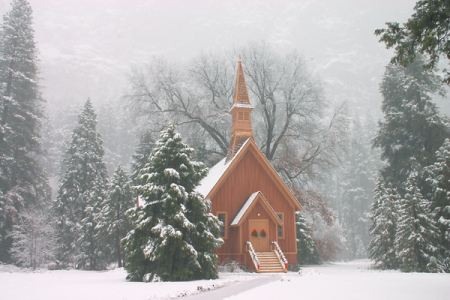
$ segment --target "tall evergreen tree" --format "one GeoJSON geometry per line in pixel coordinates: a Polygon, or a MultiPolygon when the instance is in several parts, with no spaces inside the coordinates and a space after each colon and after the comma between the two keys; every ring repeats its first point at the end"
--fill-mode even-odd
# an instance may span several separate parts
{"type": "Polygon", "coordinates": [[[437,152],[437,161],[432,165],[427,167],[425,173],[426,181],[431,187],[430,200],[435,219],[440,230],[440,244],[439,257],[442,263],[445,272],[450,272],[450,139],[446,139],[442,147],[437,152]]]}
{"type": "MultiPolygon", "coordinates": [[[[426,200],[416,200],[429,193],[430,189],[423,177],[424,168],[436,161],[436,152],[450,133],[449,121],[447,117],[440,115],[436,106],[431,100],[431,94],[438,93],[444,95],[440,78],[431,72],[423,71],[424,59],[418,55],[413,63],[409,64],[406,68],[399,66],[389,65],[386,69],[380,88],[383,97],[382,110],[385,114],[384,121],[379,122],[379,130],[373,142],[373,147],[381,147],[381,156],[387,163],[381,171],[381,176],[395,187],[401,201],[396,207],[400,209],[397,222],[398,227],[388,233],[396,232],[397,236],[395,246],[400,258],[399,262],[402,269],[406,271],[414,270],[433,271],[423,265],[425,260],[430,259],[430,250],[424,251],[419,244],[436,245],[431,233],[426,233],[416,238],[425,240],[417,243],[403,241],[403,237],[408,235],[407,229],[412,237],[416,237],[417,222],[422,219],[429,222],[428,226],[434,227],[430,209],[425,209],[420,212],[420,216],[413,212],[425,205],[426,200]],[[412,190],[410,176],[415,176],[414,188],[419,190],[412,190]],[[407,221],[416,225],[407,225],[407,221]],[[415,204],[418,201],[422,204],[415,204]]],[[[377,262],[380,258],[378,242],[380,231],[376,230],[378,217],[374,215],[372,248],[371,258],[377,262]]],[[[392,253],[391,245],[389,248],[380,252],[392,253]]],[[[435,269],[439,263],[433,258],[435,269]]],[[[391,264],[384,267],[391,268],[396,266],[391,264]]],[[[421,224],[422,228],[427,228],[425,224],[421,224]]]]}
{"type": "Polygon", "coordinates": [[[377,186],[375,190],[375,200],[371,207],[372,215],[371,214],[372,224],[370,228],[370,233],[373,238],[369,244],[369,258],[375,261],[375,264],[379,263],[381,268],[388,269],[396,269],[398,265],[394,246],[397,224],[397,209],[396,205],[398,196],[391,186],[386,187],[383,177],[380,175],[377,182],[377,186]]]}
{"type": "Polygon", "coordinates": [[[334,205],[337,212],[337,216],[342,225],[347,238],[344,244],[346,248],[341,255],[345,258],[350,259],[363,258],[367,257],[367,248],[370,241],[369,234],[369,223],[370,207],[373,201],[376,178],[380,166],[379,153],[376,149],[372,149],[371,142],[374,132],[373,130],[375,122],[371,120],[370,115],[367,115],[367,119],[363,122],[357,115],[352,123],[351,138],[352,142],[349,145],[339,177],[338,189],[340,190],[338,203],[334,205]]]}
{"type": "Polygon", "coordinates": [[[138,179],[140,171],[148,164],[150,156],[152,152],[154,145],[154,140],[150,131],[146,131],[141,134],[140,138],[139,143],[136,148],[135,153],[132,157],[131,172],[131,179],[134,185],[138,185],[139,183],[138,179]]]}
{"type": "Polygon", "coordinates": [[[171,124],[168,129],[162,132],[146,166],[140,173],[139,179],[145,184],[135,187],[135,191],[144,202],[142,207],[133,208],[128,212],[134,222],[134,228],[122,242],[127,255],[125,267],[129,274],[129,278],[134,281],[151,280],[157,279],[174,281],[217,278],[216,256],[212,251],[220,245],[222,241],[219,237],[219,220],[210,213],[210,203],[194,190],[202,178],[206,176],[208,169],[201,163],[190,161],[193,150],[183,143],[181,136],[175,132],[175,126],[171,124]]]}
{"type": "Polygon", "coordinates": [[[106,245],[107,250],[112,256],[117,258],[118,268],[123,266],[124,253],[120,246],[120,242],[131,229],[131,224],[124,214],[127,210],[133,207],[134,201],[134,196],[131,190],[131,184],[127,173],[119,165],[116,170],[108,186],[108,194],[102,205],[101,217],[97,226],[99,229],[102,242],[106,245]]]}
{"type": "Polygon", "coordinates": [[[40,153],[39,135],[41,111],[41,97],[38,89],[37,62],[32,16],[32,8],[26,0],[14,0],[10,11],[4,15],[0,36],[0,189],[0,261],[10,262],[9,250],[12,243],[12,237],[6,237],[21,210],[30,206],[46,204],[50,197],[50,191],[47,177],[38,163],[36,158],[40,153]]]}
{"type": "Polygon", "coordinates": [[[401,269],[406,272],[417,271],[435,271],[439,268],[439,264],[436,259],[438,237],[439,235],[435,223],[431,217],[430,208],[430,201],[424,198],[421,193],[419,188],[415,184],[415,178],[411,176],[407,181],[406,194],[400,201],[398,212],[399,217],[395,241],[395,248],[401,269]]]}
{"type": "Polygon", "coordinates": [[[107,171],[103,159],[104,152],[101,137],[96,130],[96,115],[89,99],[79,117],[78,124],[73,131],[71,141],[62,163],[62,176],[56,200],[53,207],[54,213],[57,219],[56,226],[59,247],[58,258],[65,262],[76,264],[81,267],[98,268],[101,257],[96,236],[96,216],[100,210],[100,203],[104,200],[107,180],[107,171]]]}
{"type": "Polygon", "coordinates": [[[381,84],[380,89],[383,96],[382,109],[385,121],[379,122],[379,130],[374,140],[373,146],[382,148],[381,158],[387,162],[382,171],[383,176],[388,182],[392,182],[400,194],[404,194],[404,190],[407,179],[412,173],[415,168],[411,162],[415,161],[422,168],[433,163],[436,158],[435,153],[450,134],[448,124],[448,120],[440,115],[436,106],[431,100],[431,93],[443,93],[440,78],[432,73],[424,71],[422,67],[424,61],[419,55],[415,61],[406,68],[401,66],[388,65],[381,84]]]}

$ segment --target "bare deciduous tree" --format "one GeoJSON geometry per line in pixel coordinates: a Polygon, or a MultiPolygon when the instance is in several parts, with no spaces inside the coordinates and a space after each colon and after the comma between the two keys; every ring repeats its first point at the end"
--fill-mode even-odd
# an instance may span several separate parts
{"type": "Polygon", "coordinates": [[[30,209],[19,213],[19,223],[13,226],[13,229],[10,235],[13,239],[13,243],[10,251],[13,259],[19,265],[35,269],[40,267],[44,263],[54,258],[54,254],[56,249],[54,238],[54,230],[52,225],[49,221],[48,215],[41,210],[30,209]]]}
{"type": "Polygon", "coordinates": [[[226,155],[231,127],[231,119],[228,113],[231,106],[235,82],[235,71],[237,54],[241,53],[252,103],[255,108],[252,114],[254,134],[259,147],[280,173],[294,185],[302,185],[317,175],[319,169],[326,169],[334,165],[337,160],[337,154],[344,145],[347,122],[343,105],[327,116],[327,103],[324,97],[320,80],[309,72],[303,58],[296,52],[282,56],[276,53],[267,43],[254,43],[225,55],[203,54],[185,64],[172,64],[159,57],[143,67],[134,69],[130,77],[130,90],[126,97],[139,116],[149,118],[156,132],[168,121],[175,121],[189,141],[194,141],[197,146],[204,143],[210,154],[226,155]]]}

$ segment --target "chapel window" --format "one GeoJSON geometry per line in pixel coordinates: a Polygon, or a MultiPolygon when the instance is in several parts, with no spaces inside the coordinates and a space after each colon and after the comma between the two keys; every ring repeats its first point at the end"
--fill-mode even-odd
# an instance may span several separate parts
{"type": "MultiPolygon", "coordinates": [[[[278,237],[280,238],[284,238],[283,226],[278,226],[278,237]]],[[[283,222],[283,215],[284,215],[283,213],[279,213],[278,215],[277,213],[278,218],[283,222]]]]}
{"type": "Polygon", "coordinates": [[[221,222],[219,230],[220,233],[220,237],[225,238],[226,234],[226,230],[225,226],[226,222],[226,214],[224,213],[219,213],[218,216],[219,221],[221,222]]]}

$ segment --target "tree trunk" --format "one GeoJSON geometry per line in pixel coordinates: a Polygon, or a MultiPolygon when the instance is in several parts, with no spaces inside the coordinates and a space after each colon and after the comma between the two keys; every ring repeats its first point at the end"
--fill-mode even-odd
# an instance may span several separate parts
{"type": "MultiPolygon", "coordinates": [[[[4,105],[2,116],[1,126],[2,126],[0,133],[0,145],[3,143],[5,134],[3,130],[3,128],[6,124],[6,120],[8,113],[8,104],[6,99],[3,99],[4,103],[3,105],[4,105]]],[[[9,98],[11,95],[12,82],[13,78],[13,74],[12,70],[14,67],[14,62],[10,62],[10,70],[8,76],[8,80],[6,89],[6,93],[5,97],[9,98]]]]}
{"type": "Polygon", "coordinates": [[[121,252],[120,244],[119,229],[117,229],[116,242],[117,255],[118,263],[118,267],[120,268],[122,267],[122,263],[121,252]]]}

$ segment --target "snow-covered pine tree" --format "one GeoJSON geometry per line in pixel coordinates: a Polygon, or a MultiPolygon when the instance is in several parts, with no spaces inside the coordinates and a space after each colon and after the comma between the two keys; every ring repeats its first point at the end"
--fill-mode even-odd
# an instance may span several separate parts
{"type": "Polygon", "coordinates": [[[296,212],[296,219],[297,241],[297,260],[299,264],[320,264],[321,262],[319,254],[310,233],[311,229],[308,227],[306,219],[302,216],[300,212],[296,212]]]}
{"type": "Polygon", "coordinates": [[[37,60],[32,17],[32,9],[27,0],[13,0],[11,10],[4,15],[1,27],[0,42],[0,195],[0,261],[10,262],[9,250],[13,240],[7,236],[21,210],[33,206],[45,206],[50,199],[50,191],[47,178],[36,159],[41,152],[39,139],[40,119],[42,115],[41,99],[38,87],[37,60]]]}
{"type": "Polygon", "coordinates": [[[131,190],[131,186],[129,177],[119,164],[116,170],[108,185],[108,194],[102,204],[102,210],[97,227],[99,230],[100,242],[104,244],[108,250],[107,252],[117,259],[118,267],[123,267],[124,253],[120,246],[120,242],[131,229],[131,225],[125,214],[125,212],[134,206],[134,196],[131,190]]]}
{"type": "Polygon", "coordinates": [[[96,116],[91,101],[88,99],[78,119],[78,124],[73,131],[71,140],[62,163],[62,176],[56,200],[53,205],[53,209],[56,219],[56,231],[58,239],[58,259],[67,263],[76,264],[81,267],[97,268],[101,262],[100,253],[96,236],[96,215],[100,210],[100,204],[103,200],[107,181],[107,171],[103,159],[104,152],[100,135],[96,132],[96,116]]]}
{"type": "Polygon", "coordinates": [[[125,267],[129,274],[128,278],[133,281],[154,280],[174,281],[217,278],[216,257],[212,250],[221,245],[222,241],[219,237],[219,220],[210,213],[210,203],[194,190],[198,183],[207,173],[206,167],[201,163],[190,161],[193,149],[184,144],[180,135],[175,132],[175,125],[170,125],[168,129],[162,132],[146,166],[140,173],[139,179],[143,184],[134,188],[136,192],[143,201],[143,206],[130,209],[128,213],[134,221],[134,228],[124,239],[122,244],[126,253],[126,262],[125,267]]]}
{"type": "Polygon", "coordinates": [[[401,270],[407,272],[419,272],[430,271],[435,272],[440,266],[436,259],[438,238],[439,236],[438,230],[431,216],[430,209],[430,201],[424,198],[415,183],[416,179],[411,175],[407,182],[405,196],[400,199],[400,204],[398,210],[399,219],[398,219],[395,243],[395,249],[401,270]]]}
{"type": "Polygon", "coordinates": [[[35,208],[20,212],[18,218],[19,222],[13,226],[13,229],[10,235],[13,239],[13,243],[10,252],[15,263],[21,266],[37,269],[44,263],[54,259],[55,251],[56,248],[54,236],[54,228],[47,210],[37,209],[33,209],[35,208]]]}
{"type": "Polygon", "coordinates": [[[375,264],[380,264],[379,266],[384,269],[396,269],[398,266],[394,245],[396,232],[397,220],[397,194],[390,184],[386,187],[385,181],[380,173],[375,191],[375,200],[371,207],[371,216],[372,224],[370,228],[370,232],[372,239],[369,244],[369,258],[373,260],[375,264]]]}
{"type": "Polygon", "coordinates": [[[154,146],[154,140],[150,131],[144,131],[140,137],[139,143],[135,149],[135,153],[132,157],[131,171],[131,175],[130,177],[134,185],[138,185],[140,184],[139,180],[138,182],[139,172],[145,167],[148,162],[154,146]]]}
{"type": "Polygon", "coordinates": [[[434,218],[440,230],[440,245],[439,258],[442,263],[443,268],[445,272],[450,272],[450,139],[446,139],[443,145],[436,153],[437,161],[432,165],[427,167],[425,171],[426,182],[431,185],[431,191],[430,195],[431,205],[434,214],[434,218]]]}
{"type": "Polygon", "coordinates": [[[373,146],[381,148],[381,158],[387,162],[386,166],[381,171],[385,179],[395,186],[400,195],[403,195],[407,179],[413,173],[416,168],[411,162],[415,161],[422,168],[434,163],[436,152],[450,133],[447,119],[439,114],[438,109],[431,99],[431,94],[435,93],[444,94],[440,77],[432,73],[423,70],[424,60],[418,55],[415,61],[406,68],[402,66],[388,65],[380,85],[380,90],[383,96],[382,109],[384,116],[384,120],[379,122],[379,130],[374,139],[373,146]]]}
{"type": "Polygon", "coordinates": [[[97,180],[93,185],[91,190],[86,195],[86,199],[83,217],[80,221],[78,226],[78,238],[76,242],[77,252],[78,250],[77,261],[78,266],[90,270],[104,269],[111,260],[111,257],[108,246],[102,242],[97,225],[101,216],[102,203],[106,196],[106,180],[102,182],[102,178],[97,178],[97,180]]]}
{"type": "Polygon", "coordinates": [[[379,152],[371,147],[371,140],[374,134],[374,127],[375,123],[368,114],[363,122],[356,113],[351,128],[351,142],[345,155],[342,171],[339,174],[339,181],[338,188],[341,190],[339,202],[333,205],[337,212],[337,216],[343,227],[347,240],[345,244],[346,248],[340,256],[347,259],[367,258],[367,248],[370,241],[369,226],[370,221],[368,217],[370,211],[370,207],[373,201],[376,178],[380,165],[379,152]]]}

